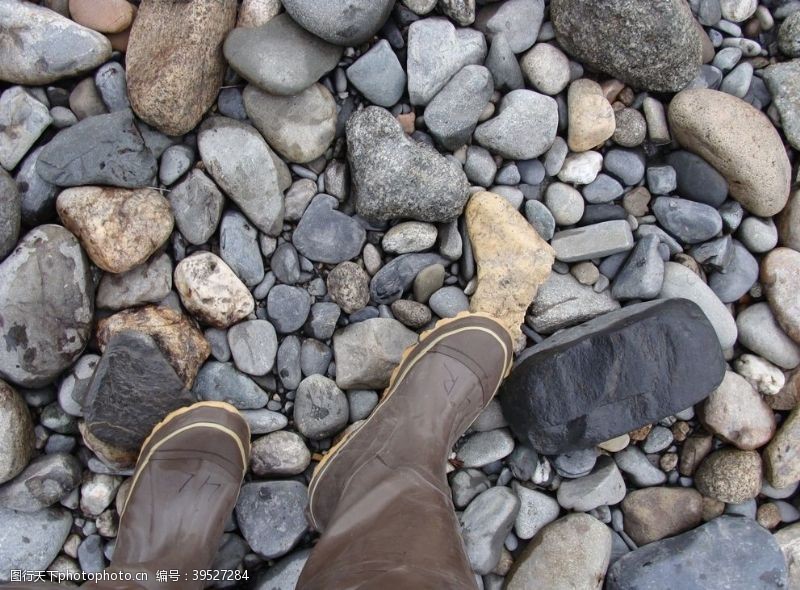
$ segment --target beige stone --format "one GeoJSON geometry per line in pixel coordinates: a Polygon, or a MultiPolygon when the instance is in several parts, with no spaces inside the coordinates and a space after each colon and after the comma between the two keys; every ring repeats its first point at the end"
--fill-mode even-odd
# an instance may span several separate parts
{"type": "Polygon", "coordinates": [[[598,83],[588,79],[579,79],[570,84],[568,92],[568,145],[573,152],[583,152],[601,145],[614,134],[616,126],[616,119],[614,111],[611,105],[605,97],[602,87],[598,83]]]}
{"type": "Polygon", "coordinates": [[[189,2],[170,0],[142,0],[128,40],[126,63],[127,82],[132,108],[142,120],[169,135],[182,135],[195,127],[215,100],[223,81],[225,66],[222,51],[222,43],[236,21],[237,2],[214,0],[193,0],[189,2]]]}
{"type": "Polygon", "coordinates": [[[796,523],[781,529],[774,534],[774,538],[781,549],[786,559],[789,575],[787,588],[800,588],[800,523],[796,523]]]}
{"type": "Polygon", "coordinates": [[[781,411],[788,411],[792,410],[800,404],[800,369],[798,369],[786,374],[786,383],[779,393],[773,396],[768,396],[765,400],[768,405],[774,410],[781,411]]]}
{"type": "Polygon", "coordinates": [[[35,441],[34,428],[28,408],[22,396],[8,384],[0,379],[0,450],[0,484],[12,479],[26,467],[33,456],[35,449],[35,441]]]}
{"type": "Polygon", "coordinates": [[[787,155],[779,134],[766,115],[743,100],[723,92],[707,89],[683,90],[674,97],[669,106],[668,116],[671,129],[675,137],[682,146],[702,157],[724,176],[729,183],[731,196],[753,214],[764,217],[776,215],[785,205],[789,196],[791,169],[787,155]]]}
{"type": "Polygon", "coordinates": [[[695,474],[695,485],[697,490],[705,496],[727,503],[739,504],[756,497],[760,492],[762,484],[762,459],[756,451],[748,451],[730,448],[725,448],[710,454],[700,465],[695,474]]]}
{"type": "Polygon", "coordinates": [[[98,321],[96,337],[100,350],[104,351],[107,343],[115,334],[125,331],[141,332],[152,338],[180,378],[185,382],[187,389],[191,388],[198,371],[211,352],[210,346],[201,332],[191,320],[178,311],[166,307],[144,306],[123,311],[98,321]]]}
{"type": "Polygon", "coordinates": [[[754,450],[768,443],[774,434],[776,427],[773,413],[750,383],[740,375],[727,370],[722,382],[706,401],[703,407],[702,418],[707,428],[721,439],[743,450],[754,450]]]}
{"type": "Polygon", "coordinates": [[[125,0],[69,0],[69,9],[72,19],[82,25],[99,32],[112,34],[121,32],[129,28],[136,12],[134,6],[125,0]]]}
{"type": "Polygon", "coordinates": [[[243,0],[239,9],[239,13],[236,27],[251,28],[261,26],[279,14],[282,8],[281,0],[243,0]]]}
{"type": "Polygon", "coordinates": [[[796,408],[783,423],[774,438],[766,448],[763,455],[767,480],[774,488],[784,488],[800,480],[800,409],[796,408]]]}
{"type": "Polygon", "coordinates": [[[641,545],[679,534],[702,524],[703,503],[701,494],[692,488],[651,487],[634,491],[627,495],[621,506],[624,516],[624,530],[637,544],[641,545]]]}
{"type": "Polygon", "coordinates": [[[777,218],[777,222],[780,244],[800,252],[800,188],[792,193],[786,206],[777,218]]]}
{"type": "Polygon", "coordinates": [[[89,256],[98,267],[113,273],[125,272],[144,262],[170,238],[174,222],[171,208],[168,201],[157,191],[149,188],[132,189],[92,186],[85,186],[67,189],[61,192],[57,200],[57,210],[62,222],[79,240],[89,256]]]}
{"type": "Polygon", "coordinates": [[[477,267],[478,286],[470,301],[470,310],[474,312],[484,312],[496,317],[510,332],[515,343],[515,349],[520,350],[524,345],[525,339],[520,330],[527,309],[535,297],[539,287],[549,276],[555,258],[554,251],[508,201],[499,195],[487,192],[478,192],[470,198],[465,211],[467,227],[477,267]]]}
{"type": "Polygon", "coordinates": [[[272,148],[291,162],[300,163],[307,163],[323,155],[335,137],[337,114],[336,103],[330,91],[322,84],[316,83],[295,96],[280,96],[265,92],[252,85],[248,85],[243,92],[243,99],[247,114],[272,148]]]}
{"type": "Polygon", "coordinates": [[[186,309],[203,322],[218,328],[225,328],[248,316],[254,309],[255,304],[251,293],[226,263],[217,256],[209,252],[200,252],[186,258],[177,265],[174,275],[174,284],[186,309]]]}
{"type": "Polygon", "coordinates": [[[767,300],[776,319],[788,336],[800,344],[800,252],[787,248],[780,247],[772,251],[761,261],[761,280],[766,292],[767,300]]]}
{"type": "Polygon", "coordinates": [[[705,434],[694,434],[686,439],[681,449],[679,465],[679,473],[684,476],[691,477],[694,473],[697,467],[712,450],[713,442],[713,437],[705,434]]]}
{"type": "Polygon", "coordinates": [[[574,512],[548,525],[536,534],[518,558],[507,579],[505,590],[529,590],[535,588],[551,590],[599,590],[602,586],[611,555],[612,539],[610,529],[592,516],[574,512]]]}

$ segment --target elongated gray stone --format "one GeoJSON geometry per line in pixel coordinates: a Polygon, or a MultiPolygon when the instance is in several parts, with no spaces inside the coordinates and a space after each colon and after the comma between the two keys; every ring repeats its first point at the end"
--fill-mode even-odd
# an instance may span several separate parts
{"type": "Polygon", "coordinates": [[[555,250],[557,259],[563,262],[573,262],[603,257],[630,250],[634,244],[633,236],[628,222],[624,220],[613,220],[578,228],[556,232],[552,239],[551,244],[555,250]]]}
{"type": "Polygon", "coordinates": [[[437,254],[427,253],[425,254],[408,254],[399,256],[383,267],[374,275],[370,283],[370,293],[373,300],[380,304],[388,304],[402,297],[405,290],[409,288],[417,275],[421,270],[435,264],[447,264],[446,260],[437,254]]]}
{"type": "Polygon", "coordinates": [[[552,273],[539,289],[530,309],[530,313],[525,322],[536,331],[542,334],[550,334],[560,329],[578,324],[619,308],[621,304],[613,299],[608,289],[598,294],[589,286],[580,284],[571,274],[552,273]]]}

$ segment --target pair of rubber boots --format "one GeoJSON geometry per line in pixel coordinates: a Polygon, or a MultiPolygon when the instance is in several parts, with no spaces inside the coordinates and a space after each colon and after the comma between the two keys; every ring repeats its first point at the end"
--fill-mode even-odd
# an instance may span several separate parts
{"type": "MultiPolygon", "coordinates": [[[[379,404],[368,419],[354,426],[317,467],[310,485],[308,514],[312,525],[322,533],[297,583],[298,590],[395,589],[473,589],[478,587],[462,543],[446,477],[446,462],[452,446],[494,396],[512,361],[512,341],[506,329],[489,317],[470,314],[441,322],[405,354],[379,404]]],[[[85,587],[125,590],[176,588],[199,589],[206,583],[192,580],[193,572],[210,567],[248,466],[250,435],[248,426],[235,409],[224,403],[202,402],[175,412],[159,424],[143,445],[120,523],[112,562],[107,571],[147,575],[147,581],[86,583],[85,587]],[[180,582],[158,582],[157,573],[179,571],[180,582]]],[[[39,585],[15,585],[8,588],[43,588],[39,585]]]]}

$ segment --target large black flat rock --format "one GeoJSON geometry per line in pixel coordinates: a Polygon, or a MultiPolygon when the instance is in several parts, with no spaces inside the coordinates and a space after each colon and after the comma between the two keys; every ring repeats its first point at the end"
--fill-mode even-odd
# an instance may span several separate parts
{"type": "Polygon", "coordinates": [[[516,362],[511,374],[502,386],[499,398],[506,418],[516,436],[544,454],[557,454],[591,447],[599,443],[676,413],[706,398],[722,381],[725,371],[725,362],[715,331],[699,307],[687,299],[669,299],[631,305],[557,334],[524,352],[516,362]]]}

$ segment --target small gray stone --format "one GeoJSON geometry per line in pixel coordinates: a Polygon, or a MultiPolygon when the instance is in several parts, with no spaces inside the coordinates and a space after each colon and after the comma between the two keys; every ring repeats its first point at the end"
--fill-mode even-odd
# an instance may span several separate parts
{"type": "Polygon", "coordinates": [[[507,429],[497,429],[483,432],[477,432],[468,436],[459,447],[455,457],[462,462],[463,467],[468,468],[475,467],[479,468],[488,465],[509,455],[514,450],[514,441],[507,429]]]}
{"type": "Polygon", "coordinates": [[[271,371],[275,361],[278,345],[275,330],[269,322],[264,320],[248,320],[232,326],[227,333],[227,337],[234,363],[239,370],[250,375],[259,376],[265,375],[271,371]]]}
{"type": "Polygon", "coordinates": [[[494,81],[494,85],[497,90],[506,91],[520,89],[524,87],[524,81],[522,71],[515,55],[511,48],[505,35],[501,33],[493,37],[489,51],[486,60],[485,65],[490,71],[494,81]]]}
{"type": "Polygon", "coordinates": [[[642,451],[647,454],[659,453],[667,449],[672,444],[674,437],[672,431],[665,427],[656,424],[650,432],[642,445],[642,451]]]}
{"type": "Polygon", "coordinates": [[[15,86],[2,93],[0,97],[0,165],[7,170],[13,170],[53,120],[47,107],[32,96],[20,86],[15,86]]]}
{"type": "Polygon", "coordinates": [[[557,494],[558,503],[566,509],[585,512],[601,506],[618,504],[625,496],[626,489],[624,481],[620,472],[613,460],[607,455],[599,458],[596,465],[591,474],[575,479],[569,479],[562,482],[557,494]]]}
{"type": "Polygon", "coordinates": [[[172,287],[172,262],[167,254],[163,253],[155,256],[145,263],[121,274],[105,273],[99,283],[96,296],[96,302],[99,309],[121,310],[147,303],[158,303],[170,294],[172,287]]]}
{"type": "Polygon", "coordinates": [[[692,248],[690,253],[693,258],[707,270],[721,271],[727,268],[730,264],[733,257],[733,241],[730,235],[725,236],[708,241],[692,248]]]}
{"type": "MultiPolygon", "coordinates": [[[[39,155],[45,146],[41,146],[30,152],[19,167],[15,178],[19,195],[22,221],[29,226],[36,226],[51,221],[56,217],[55,202],[59,187],[45,181],[36,171],[36,165],[39,155]]],[[[0,219],[13,219],[13,217],[5,217],[0,214],[0,219]]],[[[7,191],[2,191],[7,195],[7,191]]]]}
{"type": "Polygon", "coordinates": [[[312,198],[317,194],[317,183],[309,179],[301,178],[293,183],[285,195],[285,212],[284,219],[288,221],[296,221],[300,220],[312,198]]]}
{"type": "Polygon", "coordinates": [[[557,519],[560,512],[560,506],[554,498],[537,490],[526,487],[515,481],[511,486],[520,501],[520,507],[515,521],[514,530],[519,539],[532,539],[538,531],[551,522],[557,519]]]}
{"type": "Polygon", "coordinates": [[[260,573],[254,586],[255,590],[278,590],[286,588],[295,588],[299,579],[301,573],[310,554],[310,549],[295,551],[280,560],[270,567],[260,573]]]}
{"type": "Polygon", "coordinates": [[[589,203],[596,204],[607,203],[613,201],[622,195],[624,190],[618,181],[608,175],[600,173],[590,184],[583,187],[581,192],[585,200],[589,203]]]}
{"type": "Polygon", "coordinates": [[[483,147],[472,145],[467,149],[467,158],[464,167],[464,171],[469,181],[480,186],[487,187],[492,186],[497,170],[497,165],[491,153],[483,147]]]}
{"type": "Polygon", "coordinates": [[[313,304],[305,327],[305,332],[316,339],[323,340],[331,339],[342,311],[336,303],[330,302],[319,302],[313,304]]]}
{"type": "Polygon", "coordinates": [[[668,165],[661,166],[651,166],[647,168],[647,182],[648,188],[653,195],[665,195],[670,193],[677,188],[676,174],[675,169],[668,165]]]}
{"type": "Polygon", "coordinates": [[[500,559],[503,542],[511,530],[518,512],[520,503],[517,497],[508,487],[498,486],[482,492],[472,501],[460,517],[462,537],[467,555],[474,571],[479,574],[485,574],[494,569],[500,559]]]}
{"type": "Polygon", "coordinates": [[[424,111],[425,123],[433,136],[446,150],[454,150],[468,143],[477,124],[494,91],[493,79],[488,69],[479,65],[468,65],[455,74],[427,105],[424,111]]]}
{"type": "Polygon", "coordinates": [[[712,207],[703,203],[697,203],[689,200],[669,197],[659,197],[652,202],[652,209],[660,224],[669,232],[682,242],[688,244],[693,244],[705,241],[717,235],[722,229],[722,220],[718,212],[712,207]]]}
{"type": "MultiPolygon", "coordinates": [[[[398,256],[373,276],[370,285],[370,293],[372,300],[379,304],[388,304],[402,297],[403,293],[412,284],[419,273],[424,269],[434,265],[443,265],[446,261],[435,253],[419,253],[398,256]]],[[[417,297],[418,301],[428,301],[417,297]]]]}
{"type": "Polygon", "coordinates": [[[557,232],[553,237],[551,244],[555,250],[557,259],[564,262],[573,262],[602,257],[632,249],[634,242],[629,224],[623,220],[613,220],[574,229],[557,232]]]}
{"type": "Polygon", "coordinates": [[[297,544],[308,528],[305,511],[308,501],[307,486],[295,481],[250,482],[242,486],[236,506],[236,519],[243,536],[254,551],[266,559],[274,559],[286,554],[297,544]]]}
{"type": "Polygon", "coordinates": [[[194,162],[195,157],[194,150],[187,146],[183,145],[174,145],[166,149],[162,155],[159,170],[159,178],[162,184],[167,185],[171,185],[183,176],[191,167],[194,162]]]}
{"type": "Polygon", "coordinates": [[[252,28],[237,28],[230,32],[224,43],[224,55],[231,67],[244,78],[262,89],[274,94],[290,96],[300,93],[337,65],[342,52],[341,48],[326,42],[308,32],[292,20],[288,14],[280,14],[261,26],[252,28]]]}
{"type": "Polygon", "coordinates": [[[450,486],[452,494],[454,506],[458,509],[463,509],[479,494],[489,489],[491,484],[488,478],[482,471],[475,469],[459,469],[453,473],[450,479],[450,486]]]}
{"type": "Polygon", "coordinates": [[[321,5],[315,0],[284,0],[283,5],[294,20],[301,26],[315,35],[333,44],[350,47],[360,45],[374,36],[387,20],[395,3],[391,0],[332,0],[321,5]]]}
{"type": "Polygon", "coordinates": [[[765,253],[775,248],[778,242],[778,230],[772,218],[762,218],[750,216],[743,220],[738,229],[738,237],[746,248],[753,253],[765,253]]]}
{"type": "Polygon", "coordinates": [[[552,215],[556,223],[561,226],[570,226],[575,224],[582,218],[585,209],[584,200],[580,192],[570,185],[559,182],[555,182],[548,186],[544,197],[544,203],[552,215]]]}
{"type": "Polygon", "coordinates": [[[95,74],[94,79],[95,85],[103,101],[109,112],[113,112],[130,108],[130,103],[128,96],[125,70],[119,62],[111,61],[100,67],[95,74]]]}
{"type": "Polygon", "coordinates": [[[204,336],[210,345],[211,347],[211,353],[214,358],[221,362],[228,362],[231,358],[231,352],[227,340],[227,331],[215,328],[209,328],[204,331],[204,336]]]}
{"type": "Polygon", "coordinates": [[[544,0],[509,0],[501,4],[493,3],[486,5],[478,12],[475,23],[475,27],[482,31],[491,39],[501,34],[507,38],[510,47],[514,53],[520,53],[530,48],[536,40],[544,17],[544,0]]]}
{"type": "Polygon", "coordinates": [[[58,555],[72,527],[73,518],[69,511],[57,507],[29,513],[0,508],[0,521],[4,522],[0,532],[0,582],[8,582],[11,578],[11,570],[34,571],[44,571],[58,555]]]}
{"type": "Polygon", "coordinates": [[[539,201],[533,200],[528,200],[525,204],[525,214],[526,218],[536,231],[541,238],[547,241],[551,240],[554,234],[556,223],[552,214],[546,206],[539,201]]]}
{"type": "Polygon", "coordinates": [[[284,387],[288,390],[296,390],[302,378],[300,363],[301,342],[297,336],[291,335],[283,339],[279,347],[277,355],[277,373],[284,387]]]}
{"type": "Polygon", "coordinates": [[[800,75],[800,61],[795,60],[773,65],[765,70],[764,79],[773,98],[773,103],[779,114],[782,128],[789,142],[796,150],[800,148],[800,83],[798,79],[800,75]]]}
{"type": "MultiPolygon", "coordinates": [[[[781,52],[790,57],[800,57],[800,17],[795,6],[795,11],[788,15],[780,27],[778,34],[778,44],[781,52]]],[[[789,3],[785,6],[791,7],[793,3],[789,3]]]]}
{"type": "Polygon", "coordinates": [[[192,390],[199,400],[210,401],[223,401],[231,404],[240,409],[261,409],[267,404],[268,396],[255,382],[244,374],[235,369],[233,364],[212,361],[205,363],[198,373],[192,390]]]}
{"type": "Polygon", "coordinates": [[[251,434],[255,435],[266,434],[280,430],[286,427],[288,423],[288,418],[282,414],[265,409],[257,410],[243,410],[239,412],[247,422],[250,428],[251,434]]]}
{"type": "Polygon", "coordinates": [[[699,156],[686,151],[676,151],[669,154],[666,162],[675,169],[677,177],[677,192],[682,197],[718,208],[724,202],[728,192],[728,184],[724,177],[709,164],[699,156]]]}
{"type": "Polygon", "coordinates": [[[332,300],[340,306],[345,313],[353,313],[365,307],[369,301],[368,274],[353,262],[344,262],[331,271],[328,276],[327,287],[332,300]]]}
{"type": "Polygon", "coordinates": [[[259,477],[282,476],[289,476],[301,474],[310,465],[311,455],[302,438],[295,433],[286,431],[277,431],[256,439],[252,444],[250,459],[250,467],[255,475],[259,477]]]}
{"type": "Polygon", "coordinates": [[[36,165],[36,171],[45,181],[59,186],[104,185],[128,188],[138,188],[153,185],[157,169],[157,162],[152,152],[146,145],[134,122],[133,114],[129,109],[117,112],[89,117],[68,128],[61,130],[44,148],[39,155],[36,165]]]}
{"type": "Polygon", "coordinates": [[[650,463],[642,451],[637,447],[633,445],[629,445],[628,447],[614,454],[614,460],[619,468],[628,475],[633,483],[639,487],[645,487],[661,485],[666,481],[667,477],[665,473],[650,463]]]}
{"type": "Polygon", "coordinates": [[[429,305],[433,312],[441,318],[449,318],[454,317],[459,313],[469,310],[469,301],[467,297],[460,288],[453,286],[441,288],[431,295],[429,301],[429,305]]]}
{"type": "Polygon", "coordinates": [[[391,107],[399,101],[403,94],[406,84],[406,74],[388,41],[381,39],[349,67],[346,71],[348,79],[365,98],[374,104],[385,107],[391,107]]]}
{"type": "Polygon", "coordinates": [[[190,172],[184,181],[174,187],[168,194],[178,229],[183,236],[189,243],[197,245],[204,244],[215,233],[220,220],[224,203],[224,198],[214,182],[209,179],[202,170],[196,169],[190,172]]]}
{"type": "Polygon", "coordinates": [[[352,423],[357,421],[366,419],[377,405],[379,401],[379,396],[377,392],[373,390],[351,390],[347,392],[349,411],[349,421],[352,423]]]}
{"type": "Polygon", "coordinates": [[[291,285],[297,283],[300,279],[301,273],[299,257],[295,248],[290,242],[284,242],[279,244],[270,259],[270,267],[276,278],[283,283],[291,285]]]}
{"type": "Polygon", "coordinates": [[[628,149],[612,149],[607,152],[604,158],[603,163],[604,168],[611,174],[623,182],[625,186],[635,186],[642,180],[645,174],[645,163],[644,156],[640,151],[628,149]]]}
{"type": "Polygon", "coordinates": [[[612,296],[616,299],[641,299],[646,300],[656,298],[661,291],[664,277],[664,263],[658,251],[659,239],[654,235],[647,235],[639,240],[621,270],[616,276],[612,290],[612,296]]]}
{"type": "Polygon", "coordinates": [[[526,319],[526,323],[537,332],[543,334],[551,334],[562,328],[573,326],[619,308],[620,304],[613,298],[608,290],[597,294],[590,286],[581,285],[575,278],[568,274],[551,273],[547,280],[539,289],[530,309],[530,314],[526,319]]]}
{"type": "Polygon", "coordinates": [[[80,545],[78,549],[78,557],[80,566],[83,571],[89,573],[100,573],[105,567],[105,561],[102,550],[102,538],[97,534],[93,534],[86,537],[80,545]]]}
{"type": "Polygon", "coordinates": [[[437,230],[434,225],[422,222],[409,221],[400,223],[392,227],[384,236],[381,242],[384,252],[395,254],[402,254],[426,250],[432,247],[436,240],[437,234],[437,230]]]}
{"type": "Polygon", "coordinates": [[[535,158],[544,153],[550,148],[556,135],[558,120],[558,110],[555,100],[544,95],[528,90],[521,89],[512,91],[505,95],[499,106],[498,113],[494,118],[478,126],[475,132],[475,140],[488,149],[506,158],[513,159],[528,159],[535,158]]]}
{"type": "Polygon", "coordinates": [[[76,458],[68,454],[59,453],[41,456],[29,464],[27,468],[15,478],[0,488],[0,507],[29,513],[38,511],[48,507],[63,499],[80,484],[82,476],[82,466],[76,458]]]}
{"type": "Polygon", "coordinates": [[[311,298],[305,289],[287,285],[278,285],[270,290],[267,299],[267,312],[271,321],[279,333],[291,333],[301,328],[307,319],[311,305],[311,298]]]}
{"type": "Polygon", "coordinates": [[[572,479],[584,476],[589,474],[595,465],[597,460],[597,453],[594,448],[590,448],[566,453],[558,455],[552,462],[555,467],[558,474],[562,477],[572,479]]]}
{"type": "Polygon", "coordinates": [[[21,204],[20,195],[17,189],[17,185],[10,175],[4,170],[0,168],[0,261],[13,250],[17,243],[19,237],[21,222],[21,204]]]}
{"type": "Polygon", "coordinates": [[[59,405],[65,413],[75,416],[83,416],[83,407],[88,390],[97,365],[100,360],[100,356],[92,354],[85,354],[75,363],[70,374],[65,377],[61,382],[58,392],[58,399],[59,405]]]}
{"type": "Polygon", "coordinates": [[[366,239],[366,232],[356,220],[337,210],[338,202],[334,196],[322,194],[316,196],[308,206],[292,236],[293,244],[301,254],[312,261],[336,264],[354,258],[360,253],[366,239]]]}
{"type": "Polygon", "coordinates": [[[709,286],[724,304],[736,301],[749,291],[758,279],[759,269],[758,261],[754,258],[742,244],[735,240],[732,245],[733,251],[732,259],[723,271],[715,272],[710,275],[708,281],[709,286]]]}
{"type": "Polygon", "coordinates": [[[258,245],[258,232],[242,214],[234,210],[228,210],[223,216],[220,225],[220,245],[219,252],[220,256],[246,286],[252,287],[258,284],[263,280],[265,271],[262,257],[258,245]]]}
{"type": "Polygon", "coordinates": [[[787,336],[776,320],[767,302],[761,302],[750,306],[739,313],[736,319],[739,335],[739,341],[742,345],[771,362],[784,369],[790,370],[800,365],[800,346],[787,336]]]}
{"type": "Polygon", "coordinates": [[[305,378],[298,386],[294,408],[294,421],[297,428],[303,435],[313,440],[318,440],[331,437],[344,429],[348,422],[349,408],[347,399],[343,392],[337,387],[335,382],[321,375],[312,375],[305,378]]]}
{"type": "Polygon", "coordinates": [[[301,370],[304,376],[317,375],[325,375],[332,360],[332,353],[330,348],[326,344],[310,338],[304,340],[301,346],[301,370]]]}
{"type": "Polygon", "coordinates": [[[719,89],[721,91],[730,94],[739,98],[744,98],[750,88],[753,77],[753,66],[748,62],[743,62],[739,64],[729,73],[723,79],[719,89]]]}

